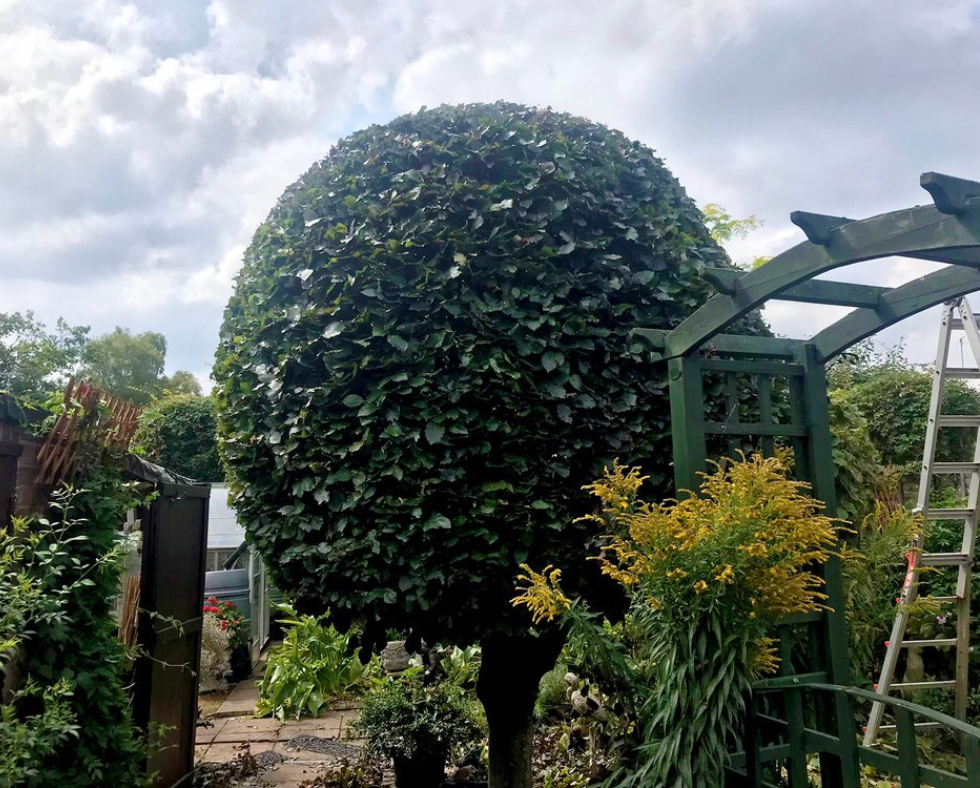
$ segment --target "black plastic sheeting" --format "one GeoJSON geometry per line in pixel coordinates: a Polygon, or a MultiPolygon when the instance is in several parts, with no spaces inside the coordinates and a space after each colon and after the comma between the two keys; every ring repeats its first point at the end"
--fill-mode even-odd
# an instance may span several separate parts
{"type": "Polygon", "coordinates": [[[155,464],[134,454],[128,454],[125,459],[125,470],[128,475],[138,480],[153,483],[201,486],[211,486],[207,483],[199,482],[155,464]]]}

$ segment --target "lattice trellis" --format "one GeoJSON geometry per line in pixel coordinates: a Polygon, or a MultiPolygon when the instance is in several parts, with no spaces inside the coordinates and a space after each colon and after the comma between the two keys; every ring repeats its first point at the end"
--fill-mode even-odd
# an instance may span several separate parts
{"type": "Polygon", "coordinates": [[[35,481],[40,485],[51,486],[63,481],[71,482],[76,480],[84,464],[80,456],[82,441],[101,450],[122,454],[129,450],[136,431],[141,409],[87,382],[70,380],[66,387],[63,400],[64,409],[46,435],[37,457],[38,469],[35,481]]]}

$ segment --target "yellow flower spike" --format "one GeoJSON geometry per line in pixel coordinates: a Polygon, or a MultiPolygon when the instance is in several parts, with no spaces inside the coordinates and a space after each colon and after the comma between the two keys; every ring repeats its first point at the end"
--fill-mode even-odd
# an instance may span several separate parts
{"type": "Polygon", "coordinates": [[[700,595],[708,590],[709,588],[708,584],[705,581],[701,580],[694,584],[694,589],[696,593],[700,595]]]}
{"type": "Polygon", "coordinates": [[[534,572],[527,564],[521,564],[520,568],[524,570],[525,574],[520,574],[517,579],[528,585],[524,586],[519,584],[515,589],[520,593],[510,601],[513,606],[525,606],[532,615],[533,624],[550,622],[571,608],[571,602],[562,592],[559,585],[561,570],[548,565],[539,573],[534,572]]]}
{"type": "Polygon", "coordinates": [[[683,570],[679,568],[676,568],[666,574],[668,579],[680,580],[687,576],[688,573],[683,570]]]}
{"type": "Polygon", "coordinates": [[[715,575],[715,579],[719,582],[730,585],[735,583],[735,577],[733,569],[731,565],[727,564],[719,574],[715,575]]]}

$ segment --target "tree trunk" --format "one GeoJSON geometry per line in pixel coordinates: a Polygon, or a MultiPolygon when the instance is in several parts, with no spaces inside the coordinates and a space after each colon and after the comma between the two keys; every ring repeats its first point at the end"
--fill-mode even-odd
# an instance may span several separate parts
{"type": "Polygon", "coordinates": [[[564,642],[564,635],[555,629],[538,637],[492,636],[482,643],[482,659],[477,691],[486,713],[489,731],[489,788],[532,788],[533,779],[531,766],[535,704],[541,677],[553,667],[564,642]]]}

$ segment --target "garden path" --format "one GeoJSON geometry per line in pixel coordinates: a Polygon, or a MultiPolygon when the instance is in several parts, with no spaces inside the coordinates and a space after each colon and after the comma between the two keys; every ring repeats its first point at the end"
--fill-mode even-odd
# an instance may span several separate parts
{"type": "Polygon", "coordinates": [[[239,783],[245,785],[279,786],[292,788],[317,776],[325,765],[334,762],[342,755],[352,753],[361,743],[348,737],[348,726],[356,714],[354,708],[335,708],[316,719],[287,720],[283,723],[276,719],[251,717],[259,697],[254,680],[246,680],[237,685],[213,716],[206,721],[211,725],[197,728],[196,764],[230,763],[247,750],[266,767],[253,781],[239,783]]]}

